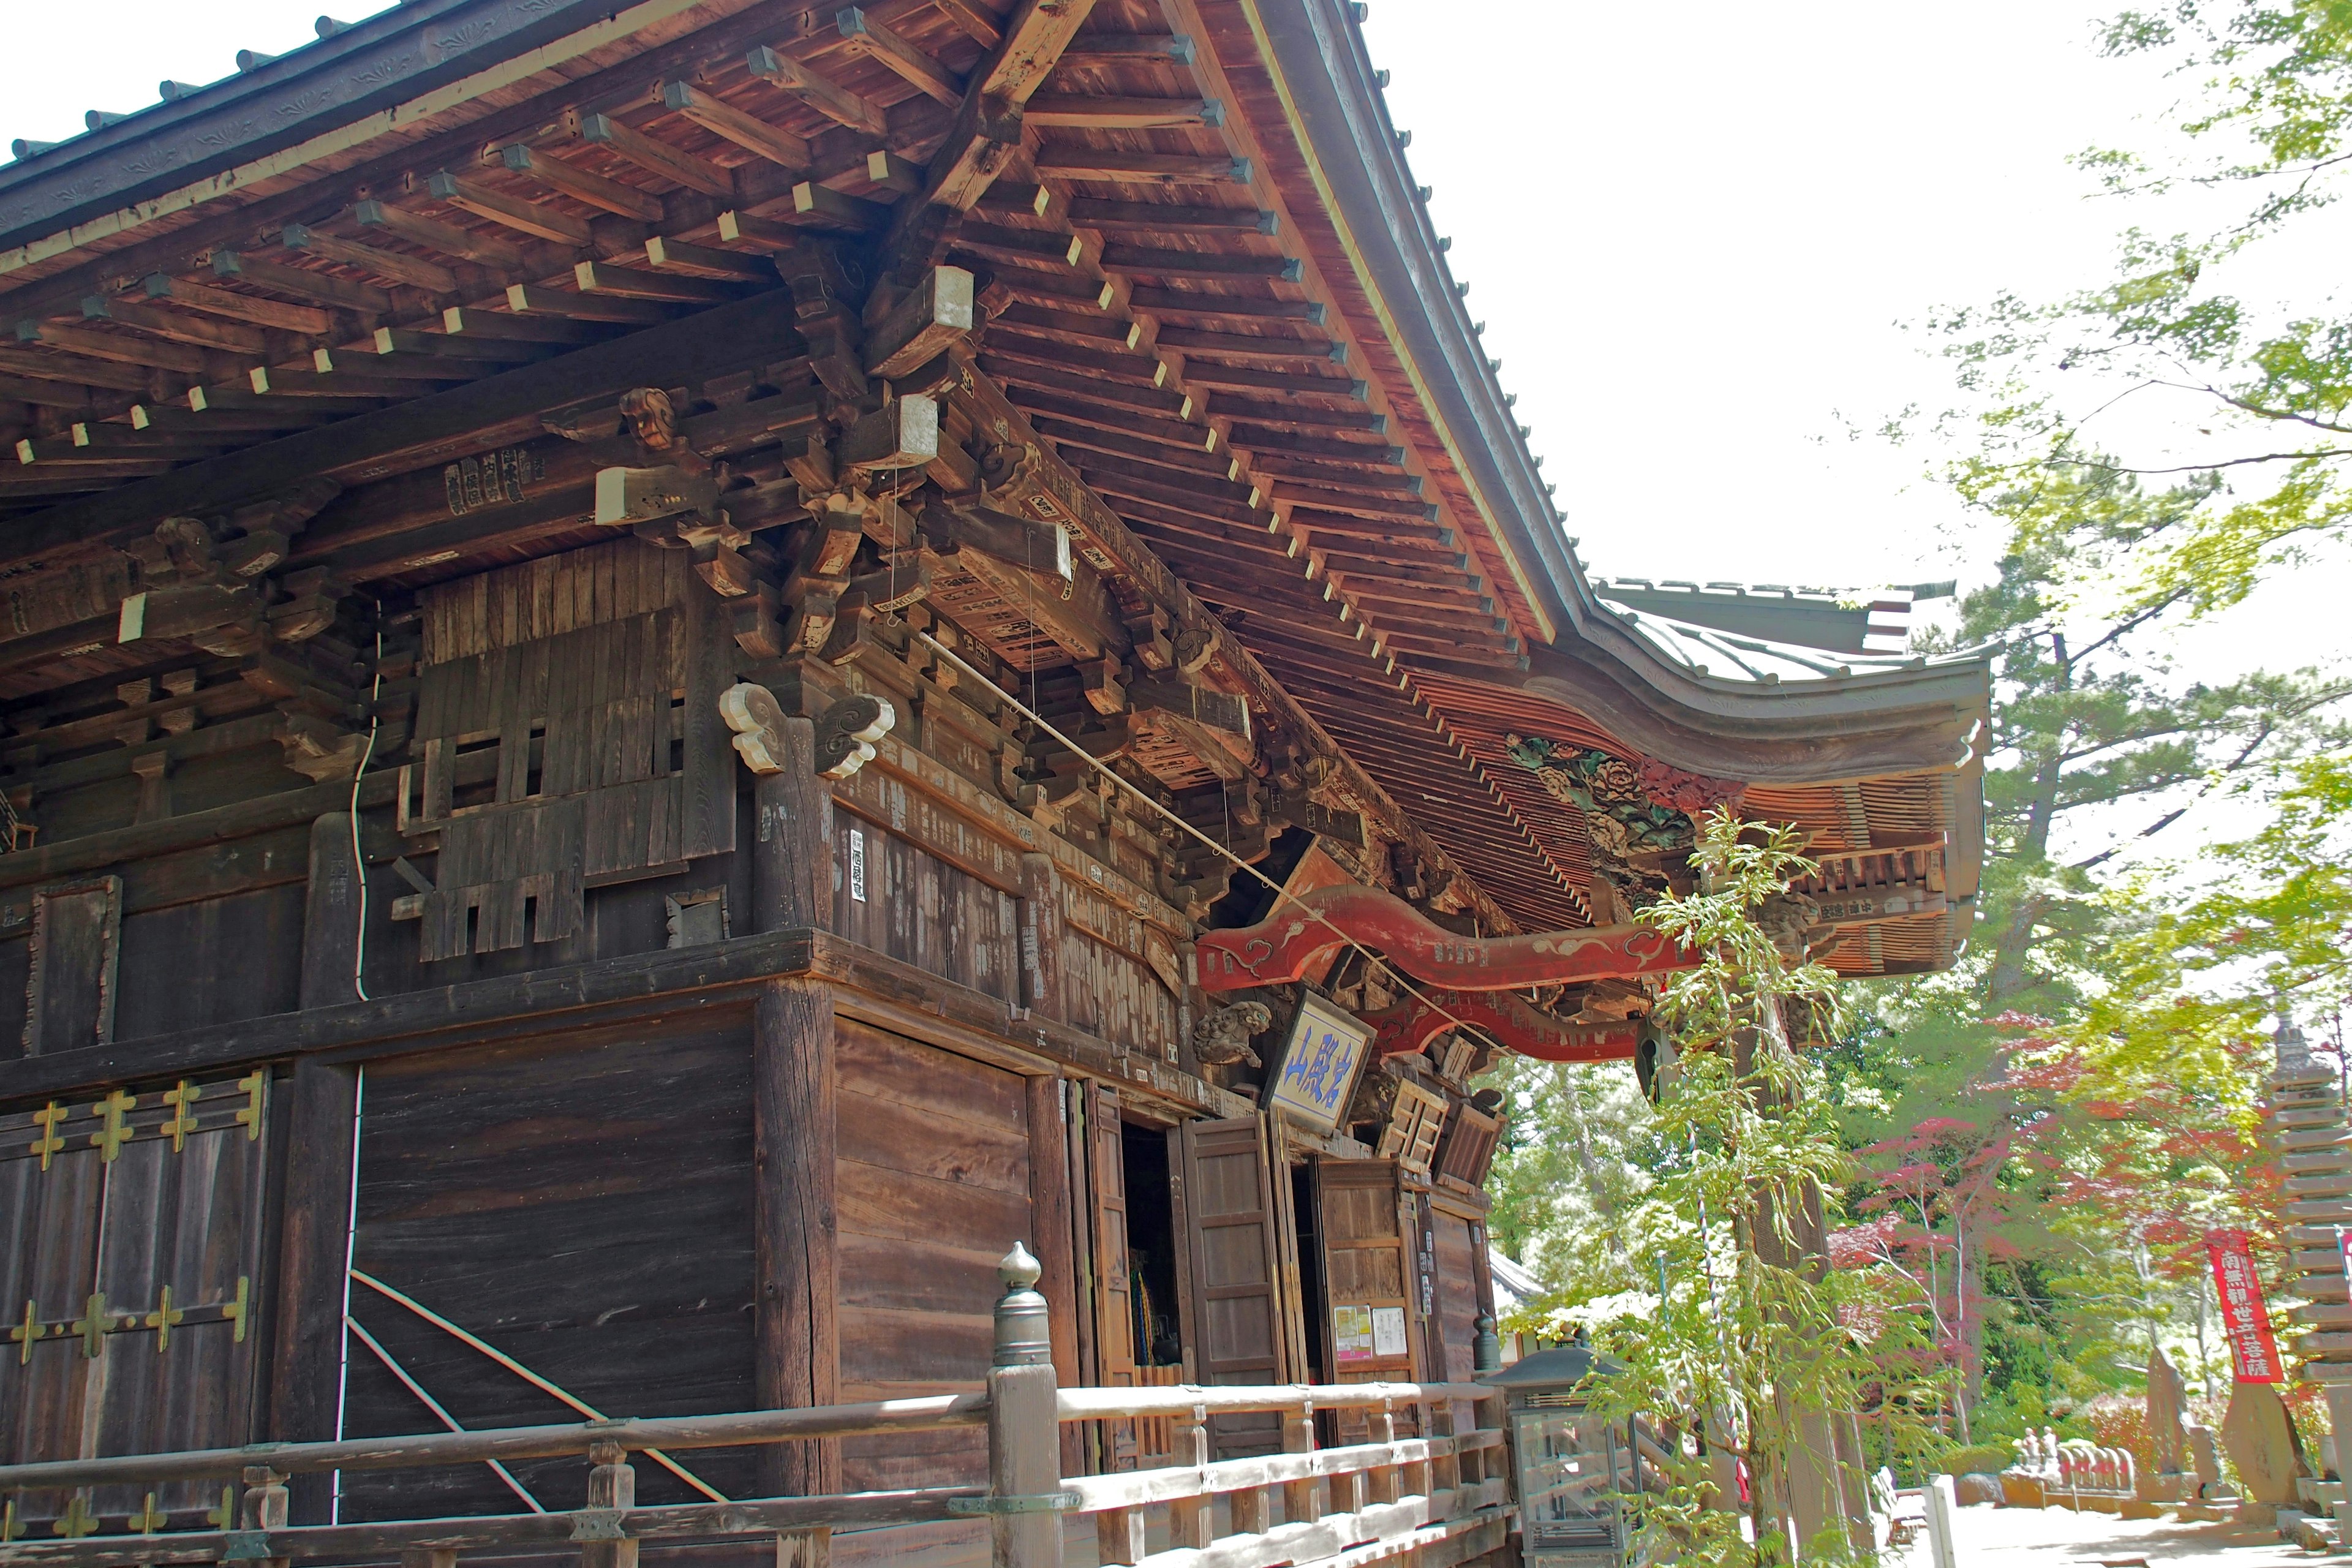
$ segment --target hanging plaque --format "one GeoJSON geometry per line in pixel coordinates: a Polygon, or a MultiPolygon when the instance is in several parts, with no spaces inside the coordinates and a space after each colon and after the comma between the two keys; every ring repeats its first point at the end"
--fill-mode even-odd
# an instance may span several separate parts
{"type": "Polygon", "coordinates": [[[1299,1124],[1327,1134],[1337,1130],[1369,1053],[1371,1028],[1328,1000],[1310,992],[1304,994],[1292,1024],[1284,1050],[1269,1076],[1266,1104],[1299,1124]]]}

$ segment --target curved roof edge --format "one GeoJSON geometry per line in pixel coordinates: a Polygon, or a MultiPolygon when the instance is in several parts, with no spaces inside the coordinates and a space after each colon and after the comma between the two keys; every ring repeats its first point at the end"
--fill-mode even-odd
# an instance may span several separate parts
{"type": "Polygon", "coordinates": [[[1531,586],[1558,629],[1550,647],[1530,647],[1530,669],[1517,678],[1488,666],[1457,668],[1456,674],[1604,706],[1591,715],[1676,766],[1722,769],[1726,742],[1747,756],[1752,777],[1810,781],[1967,765],[1977,721],[1990,714],[1990,659],[1972,653],[1924,661],[1852,656],[1835,659],[1604,605],[1589,582],[1478,343],[1388,115],[1362,37],[1339,0],[1244,0],[1273,58],[1298,135],[1307,143],[1393,342],[1419,373],[1417,391],[1436,414],[1457,462],[1509,551],[1537,569],[1531,586]]]}

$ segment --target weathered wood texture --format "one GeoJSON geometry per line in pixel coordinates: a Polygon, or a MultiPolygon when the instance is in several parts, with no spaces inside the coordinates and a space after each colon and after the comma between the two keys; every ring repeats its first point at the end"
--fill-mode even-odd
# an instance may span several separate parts
{"type": "Polygon", "coordinates": [[[839,934],[937,975],[1009,1002],[1018,1002],[1016,907],[1013,897],[859,813],[845,808],[835,813],[833,928],[839,934]]]}
{"type": "MultiPolygon", "coordinates": [[[[0,1297],[15,1329],[38,1331],[0,1356],[0,1452],[12,1461],[235,1444],[250,1438],[259,1336],[251,1331],[250,1307],[260,1299],[263,1188],[268,1144],[267,1086],[260,1076],[174,1087],[169,1096],[115,1094],[100,1102],[57,1105],[0,1120],[0,1297]]],[[[155,1508],[186,1517],[218,1501],[199,1484],[156,1488],[155,1508]]],[[[103,1515],[142,1510],[144,1489],[101,1488],[80,1505],[103,1515]]],[[[28,1493],[17,1505],[24,1529],[68,1506],[65,1496],[28,1493]]]]}
{"type": "Polygon", "coordinates": [[[584,889],[734,848],[736,764],[715,706],[730,671],[718,647],[724,635],[684,551],[665,551],[630,538],[457,581],[421,595],[424,643],[413,787],[404,802],[404,831],[440,834],[434,892],[425,895],[418,956],[425,961],[569,939],[580,930],[584,889]],[[495,781],[488,789],[460,793],[460,755],[486,740],[497,749],[495,781]]]}
{"type": "MultiPolygon", "coordinates": [[[[978,1389],[989,1362],[992,1307],[1001,1289],[994,1268],[1013,1241],[1032,1237],[1030,1092],[1019,1076],[845,1020],[837,1021],[841,1397],[865,1399],[978,1389]]],[[[976,1434],[950,1431],[925,1436],[844,1439],[843,1479],[852,1489],[982,1482],[987,1472],[984,1446],[976,1434]]]]}
{"type": "MultiPolygon", "coordinates": [[[[596,1407],[613,1414],[676,1415],[749,1408],[754,1400],[752,1098],[748,1008],[620,1027],[573,1030],[522,1044],[420,1056],[370,1065],[362,1127],[356,1266],[454,1321],[596,1407]]],[[[373,1290],[354,1289],[353,1316],[467,1426],[572,1420],[574,1413],[373,1290]]],[[[345,1520],[509,1510],[515,1500],[485,1467],[344,1479],[345,1520]]],[[[428,1431],[437,1424],[362,1346],[353,1345],[345,1429],[352,1436],[428,1431]]],[[[751,1495],[754,1463],[746,1450],[698,1454],[690,1468],[729,1496],[751,1495]]],[[[515,1467],[551,1504],[572,1500],[583,1480],[579,1463],[515,1467]]],[[[683,1485],[651,1464],[639,1467],[639,1497],[648,1504],[690,1501],[683,1485]]]]}
{"type": "MultiPolygon", "coordinates": [[[[1096,1387],[1134,1387],[1138,1382],[1133,1270],[1131,1266],[1123,1131],[1118,1090],[1110,1086],[1089,1085],[1086,1100],[1087,1173],[1092,1232],[1092,1300],[1097,1348],[1096,1387]]],[[[1129,1469],[1139,1463],[1138,1434],[1133,1421],[1115,1420],[1103,1424],[1103,1459],[1108,1469],[1129,1469]]]]}
{"type": "MultiPolygon", "coordinates": [[[[830,989],[821,984],[780,979],[763,989],[756,1004],[751,1054],[754,1140],[757,1389],[763,1407],[830,1405],[839,1398],[841,1356],[837,1316],[840,1282],[836,1183],[838,1108],[836,1025],[830,989]]],[[[758,1462],[762,1493],[820,1496],[841,1489],[838,1442],[822,1440],[765,1448],[758,1462]]]]}
{"type": "MultiPolygon", "coordinates": [[[[1191,1321],[1200,1379],[1207,1384],[1260,1384],[1289,1381],[1295,1374],[1286,1363],[1278,1289],[1278,1250],[1274,1201],[1259,1117],[1184,1123],[1181,1143],[1184,1197],[1189,1223],[1193,1309],[1191,1321]]],[[[1280,1436],[1270,1417],[1218,1417],[1213,1424],[1217,1456],[1224,1458],[1275,1450],[1280,1436]]]]}
{"type": "MultiPolygon", "coordinates": [[[[269,1299],[270,1376],[264,1436],[282,1442],[331,1439],[341,1390],[341,1336],[320,1330],[338,1321],[342,1312],[350,1234],[352,1162],[361,1086],[359,1069],[303,1058],[281,1082],[278,1107],[284,1171],[276,1247],[278,1269],[269,1299]]],[[[328,1487],[322,1478],[302,1477],[293,1482],[293,1521],[314,1524],[328,1520],[328,1487]]]]}

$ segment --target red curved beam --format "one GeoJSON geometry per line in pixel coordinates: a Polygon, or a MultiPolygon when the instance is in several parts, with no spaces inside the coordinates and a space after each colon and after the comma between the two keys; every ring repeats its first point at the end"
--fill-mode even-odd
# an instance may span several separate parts
{"type": "Polygon", "coordinates": [[[1275,915],[1253,927],[1211,931],[1196,943],[1200,984],[1210,993],[1298,981],[1352,941],[1376,952],[1416,980],[1454,990],[1488,991],[1646,975],[1696,967],[1698,959],[1651,927],[1632,924],[1495,938],[1468,938],[1445,930],[1392,894],[1353,885],[1318,889],[1281,902],[1275,915]]]}
{"type": "Polygon", "coordinates": [[[1475,1029],[1517,1054],[1545,1061],[1580,1062],[1632,1059],[1639,1043],[1639,1026],[1629,1021],[1580,1026],[1539,1012],[1515,995],[1501,993],[1442,991],[1430,994],[1427,1003],[1413,999],[1365,1019],[1375,1026],[1374,1049],[1380,1057],[1418,1053],[1433,1039],[1460,1024],[1475,1029]]]}

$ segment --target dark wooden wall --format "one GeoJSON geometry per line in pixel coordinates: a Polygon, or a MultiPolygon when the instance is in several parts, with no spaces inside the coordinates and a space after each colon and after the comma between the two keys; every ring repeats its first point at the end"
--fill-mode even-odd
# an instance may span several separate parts
{"type": "MultiPolygon", "coordinates": [[[[355,1267],[405,1292],[607,1414],[678,1414],[750,1408],[753,1402],[751,1134],[748,1016],[735,1013],[373,1065],[363,1081],[355,1267]]],[[[464,1426],[578,1420],[578,1415],[379,1294],[355,1284],[352,1313],[464,1426]]],[[[488,1468],[346,1477],[344,1517],[404,1517],[520,1507],[488,1468]]],[[[352,1347],[345,1430],[354,1436],[435,1430],[436,1419],[356,1342],[352,1347]]],[[[730,1497],[751,1493],[751,1457],[721,1451],[696,1456],[688,1466],[730,1497]]],[[[551,1508],[579,1500],[583,1467],[554,1463],[516,1469],[551,1508]]],[[[649,1503],[689,1500],[692,1493],[653,1463],[640,1464],[639,1497],[649,1503]]]]}
{"type": "MultiPolygon", "coordinates": [[[[843,1019],[838,1023],[838,1164],[841,1393],[845,1399],[887,1398],[980,1388],[988,1364],[998,1261],[1017,1239],[1034,1245],[1027,1081],[1017,1075],[843,1019]]],[[[844,1478],[852,1489],[978,1482],[985,1478],[985,1443],[976,1431],[844,1441],[844,1478]]]]}

